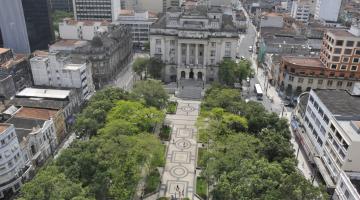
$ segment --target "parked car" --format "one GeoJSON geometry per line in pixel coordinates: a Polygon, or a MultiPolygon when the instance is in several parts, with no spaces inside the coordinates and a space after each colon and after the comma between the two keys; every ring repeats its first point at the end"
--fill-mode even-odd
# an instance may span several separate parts
{"type": "Polygon", "coordinates": [[[251,52],[253,51],[253,46],[249,46],[249,50],[248,48],[249,52],[251,52]]]}

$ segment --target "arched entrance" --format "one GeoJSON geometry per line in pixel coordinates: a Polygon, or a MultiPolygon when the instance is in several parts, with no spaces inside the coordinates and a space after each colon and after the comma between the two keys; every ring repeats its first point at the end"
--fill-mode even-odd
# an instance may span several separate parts
{"type": "Polygon", "coordinates": [[[194,79],[194,72],[191,70],[189,74],[189,78],[192,79],[194,79]]]}
{"type": "Polygon", "coordinates": [[[198,80],[203,80],[203,76],[202,72],[198,72],[197,76],[198,80]]]}
{"type": "Polygon", "coordinates": [[[185,71],[181,71],[181,79],[185,79],[185,71]]]}

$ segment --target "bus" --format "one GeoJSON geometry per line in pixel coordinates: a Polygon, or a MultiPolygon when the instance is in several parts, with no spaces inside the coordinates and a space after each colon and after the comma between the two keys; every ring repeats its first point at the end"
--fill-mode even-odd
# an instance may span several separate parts
{"type": "Polygon", "coordinates": [[[262,100],[263,93],[261,88],[260,84],[255,84],[254,88],[255,90],[256,95],[258,100],[262,100]]]}

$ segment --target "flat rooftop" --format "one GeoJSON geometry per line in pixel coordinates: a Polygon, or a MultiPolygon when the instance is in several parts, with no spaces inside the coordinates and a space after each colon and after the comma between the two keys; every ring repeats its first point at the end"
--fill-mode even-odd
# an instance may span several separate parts
{"type": "Polygon", "coordinates": [[[336,36],[345,37],[357,37],[346,30],[342,29],[330,29],[329,32],[336,36]]]}
{"type": "Polygon", "coordinates": [[[82,64],[66,64],[64,67],[65,70],[77,70],[81,69],[84,65],[86,63],[82,64]]]}
{"type": "Polygon", "coordinates": [[[292,56],[282,56],[283,60],[292,64],[300,66],[309,67],[313,67],[324,68],[325,66],[321,63],[319,58],[304,57],[292,56]]]}
{"type": "Polygon", "coordinates": [[[10,124],[2,123],[0,123],[0,134],[4,132],[9,126],[10,128],[10,124]]]}
{"type": "Polygon", "coordinates": [[[60,40],[51,45],[51,46],[56,47],[66,47],[71,46],[69,47],[74,46],[81,46],[87,44],[87,41],[78,40],[68,39],[64,39],[60,40]]]}
{"type": "Polygon", "coordinates": [[[24,118],[39,119],[44,120],[48,120],[52,117],[55,116],[58,111],[58,110],[42,108],[38,108],[22,107],[16,112],[14,116],[17,117],[24,118]]]}
{"type": "Polygon", "coordinates": [[[315,89],[314,91],[327,108],[333,115],[344,116],[360,116],[360,96],[355,96],[350,94],[348,91],[344,90],[321,89],[315,89]]]}
{"type": "Polygon", "coordinates": [[[31,88],[26,88],[15,95],[18,97],[27,97],[42,98],[61,99],[65,99],[69,96],[71,91],[69,90],[48,89],[31,88]]]}

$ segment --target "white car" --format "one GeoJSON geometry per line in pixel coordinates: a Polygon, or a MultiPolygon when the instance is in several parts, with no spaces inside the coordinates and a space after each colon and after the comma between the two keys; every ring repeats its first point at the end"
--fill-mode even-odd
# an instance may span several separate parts
{"type": "Polygon", "coordinates": [[[249,46],[249,50],[248,48],[249,52],[251,52],[253,51],[253,46],[249,46]]]}

